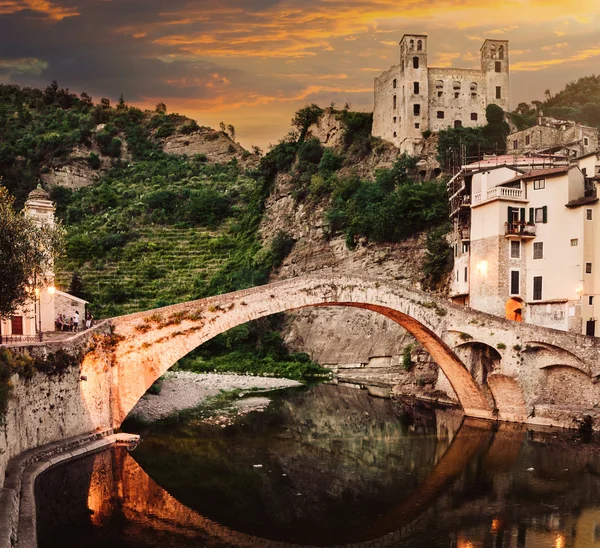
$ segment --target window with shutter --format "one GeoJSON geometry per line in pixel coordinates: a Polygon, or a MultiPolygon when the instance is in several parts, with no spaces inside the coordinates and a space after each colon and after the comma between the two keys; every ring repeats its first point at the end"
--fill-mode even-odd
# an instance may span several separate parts
{"type": "Polygon", "coordinates": [[[542,298],[542,277],[540,276],[534,276],[533,279],[533,300],[541,300],[542,298]]]}

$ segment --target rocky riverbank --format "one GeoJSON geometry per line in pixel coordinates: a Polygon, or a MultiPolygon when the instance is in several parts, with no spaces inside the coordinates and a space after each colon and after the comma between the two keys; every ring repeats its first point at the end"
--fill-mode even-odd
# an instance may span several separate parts
{"type": "MultiPolygon", "coordinates": [[[[198,373],[180,371],[166,373],[159,395],[146,393],[130,413],[130,417],[146,422],[152,422],[170,416],[177,412],[197,407],[207,399],[218,395],[223,391],[239,390],[251,392],[256,390],[267,391],[302,386],[299,382],[289,379],[230,374],[198,373]]],[[[266,407],[270,401],[266,398],[251,398],[252,402],[245,400],[240,400],[238,405],[240,414],[266,407]]]]}

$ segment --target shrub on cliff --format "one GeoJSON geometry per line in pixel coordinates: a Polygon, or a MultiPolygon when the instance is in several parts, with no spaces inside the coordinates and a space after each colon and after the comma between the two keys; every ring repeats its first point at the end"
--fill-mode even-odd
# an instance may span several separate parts
{"type": "Polygon", "coordinates": [[[443,282],[446,281],[448,276],[452,270],[453,264],[453,258],[452,249],[449,244],[446,237],[450,229],[449,224],[445,224],[427,233],[426,254],[423,269],[423,275],[422,283],[424,288],[430,290],[438,289],[443,282]]]}
{"type": "Polygon", "coordinates": [[[413,183],[409,177],[409,170],[414,160],[402,156],[391,170],[381,170],[378,174],[375,182],[363,180],[355,176],[341,179],[336,182],[332,195],[332,203],[327,215],[331,235],[340,231],[346,233],[346,241],[351,248],[354,244],[355,238],[361,236],[376,242],[398,242],[414,234],[447,221],[448,206],[445,182],[432,181],[421,183],[413,183]]]}

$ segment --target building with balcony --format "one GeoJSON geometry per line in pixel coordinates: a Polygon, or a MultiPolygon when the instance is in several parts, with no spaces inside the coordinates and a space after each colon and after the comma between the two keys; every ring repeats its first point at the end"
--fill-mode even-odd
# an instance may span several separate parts
{"type": "Polygon", "coordinates": [[[600,211],[596,189],[597,178],[586,174],[596,172],[597,156],[594,152],[569,163],[565,156],[517,158],[511,163],[485,161],[467,166],[448,184],[454,229],[451,238],[455,261],[451,290],[453,300],[479,310],[512,319],[559,329],[600,336],[600,328],[596,330],[596,314],[600,315],[600,211]]]}

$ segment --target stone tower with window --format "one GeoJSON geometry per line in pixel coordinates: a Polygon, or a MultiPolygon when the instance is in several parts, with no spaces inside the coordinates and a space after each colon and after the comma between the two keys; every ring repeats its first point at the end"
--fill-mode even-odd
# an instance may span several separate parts
{"type": "Polygon", "coordinates": [[[476,69],[444,68],[429,67],[427,36],[420,34],[405,34],[400,42],[400,63],[375,78],[374,89],[373,135],[391,142],[403,151],[413,155],[419,154],[423,141],[423,131],[437,132],[450,127],[474,127],[486,124],[486,105],[497,104],[505,111],[509,111],[509,69],[508,40],[486,40],[481,49],[481,66],[476,69]]]}
{"type": "Polygon", "coordinates": [[[509,111],[509,64],[508,41],[504,40],[491,40],[487,39],[481,47],[481,70],[485,73],[487,86],[486,101],[487,104],[495,104],[501,107],[505,111],[509,111]]]}
{"type": "Polygon", "coordinates": [[[400,43],[400,60],[399,97],[398,126],[397,139],[400,134],[404,138],[420,139],[424,130],[428,128],[428,95],[427,42],[427,36],[423,35],[410,34],[403,37],[400,43]]]}

